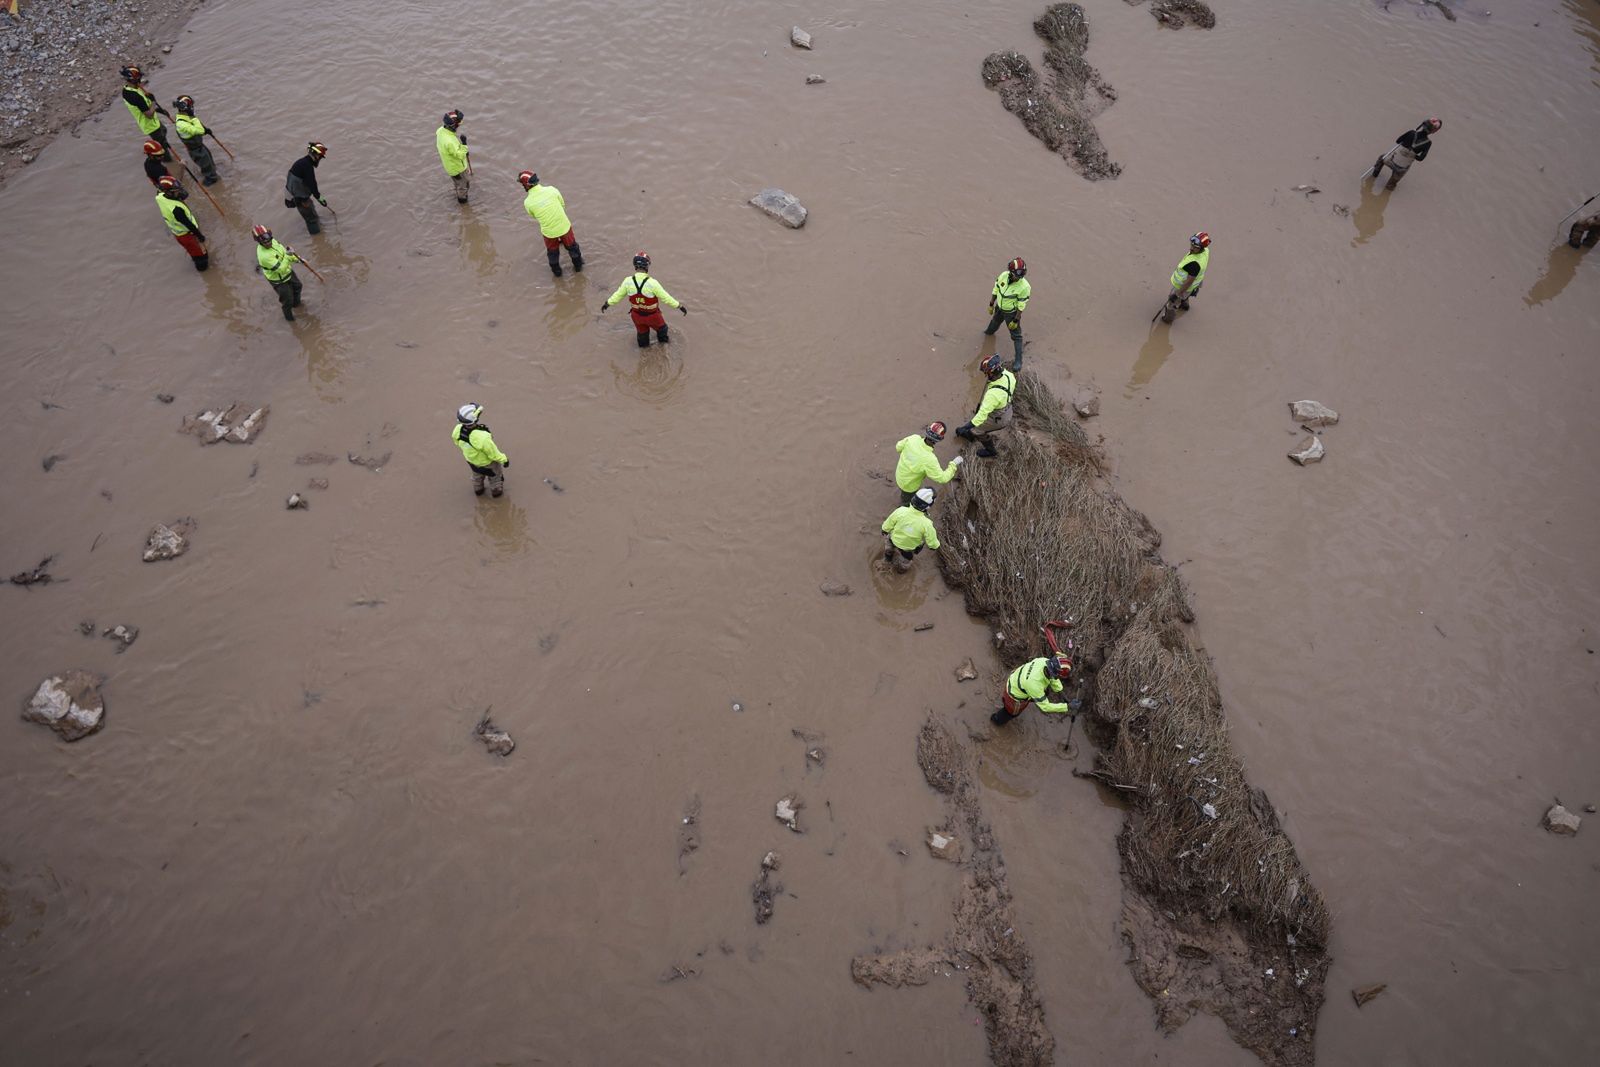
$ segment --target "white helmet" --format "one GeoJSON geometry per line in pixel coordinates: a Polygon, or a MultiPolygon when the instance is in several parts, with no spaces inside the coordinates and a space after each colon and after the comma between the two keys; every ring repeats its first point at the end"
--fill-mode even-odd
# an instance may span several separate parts
{"type": "Polygon", "coordinates": [[[933,504],[935,497],[935,490],[930,486],[925,486],[918,490],[914,498],[914,505],[920,510],[926,511],[933,504]]]}
{"type": "Polygon", "coordinates": [[[483,410],[483,406],[473,403],[461,405],[457,413],[458,421],[463,424],[470,424],[476,422],[483,410]]]}

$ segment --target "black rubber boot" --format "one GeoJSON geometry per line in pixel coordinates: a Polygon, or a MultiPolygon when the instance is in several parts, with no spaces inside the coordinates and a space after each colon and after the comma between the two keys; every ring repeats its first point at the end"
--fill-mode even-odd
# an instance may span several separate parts
{"type": "Polygon", "coordinates": [[[197,272],[203,272],[207,270],[209,266],[209,254],[193,258],[194,267],[197,272]]]}
{"type": "Polygon", "coordinates": [[[998,455],[998,448],[991,442],[986,439],[976,453],[977,456],[983,458],[991,458],[998,455]]]}
{"type": "Polygon", "coordinates": [[[1184,299],[1179,302],[1178,307],[1181,310],[1186,311],[1190,310],[1190,304],[1188,300],[1184,299]]]}
{"type": "Polygon", "coordinates": [[[990,716],[990,722],[997,726],[1004,726],[1009,725],[1013,717],[1002,707],[990,716]]]}
{"type": "Polygon", "coordinates": [[[573,269],[575,273],[582,273],[584,266],[583,256],[580,245],[575,242],[568,249],[572,264],[573,269]]]}
{"type": "Polygon", "coordinates": [[[1383,157],[1380,156],[1376,162],[1370,176],[1375,180],[1380,176],[1384,162],[1383,157]]]}
{"type": "Polygon", "coordinates": [[[636,333],[636,341],[639,348],[644,349],[650,347],[650,335],[648,331],[636,333]]]}
{"type": "Polygon", "coordinates": [[[1015,354],[1010,368],[1013,373],[1021,372],[1023,363],[1023,357],[1020,348],[1015,354]]]}
{"type": "Polygon", "coordinates": [[[295,321],[295,316],[291,307],[283,307],[282,310],[283,316],[286,321],[295,321]]]}
{"type": "Polygon", "coordinates": [[[670,335],[668,326],[664,325],[656,330],[656,337],[660,344],[666,345],[670,343],[670,335]]]}
{"type": "Polygon", "coordinates": [[[556,249],[547,251],[547,260],[554,276],[561,277],[563,273],[560,261],[559,245],[556,249]]]}

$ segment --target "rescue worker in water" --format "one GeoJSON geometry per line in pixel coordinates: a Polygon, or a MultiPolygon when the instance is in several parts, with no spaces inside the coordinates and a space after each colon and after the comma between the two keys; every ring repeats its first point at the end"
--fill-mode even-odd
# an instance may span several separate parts
{"type": "Polygon", "coordinates": [[[1208,267],[1211,239],[1208,232],[1202,231],[1192,235],[1189,241],[1189,250],[1179,263],[1170,277],[1171,289],[1161,313],[1162,321],[1169,324],[1174,321],[1176,310],[1190,310],[1190,301],[1198,296],[1208,267]]]}
{"type": "Polygon", "coordinates": [[[1006,269],[1000,273],[992,290],[990,304],[991,320],[984,332],[986,336],[993,336],[1003,322],[1007,326],[1014,348],[1013,371],[1021,371],[1024,343],[1020,326],[1020,318],[1031,296],[1031,284],[1026,280],[1027,266],[1020,257],[1009,261],[1006,269]]]}
{"type": "Polygon", "coordinates": [[[895,480],[900,492],[902,506],[911,505],[918,490],[922,488],[925,478],[944,485],[952,480],[965,460],[958,454],[942,470],[932,446],[945,439],[946,429],[944,422],[934,421],[917,434],[909,435],[896,443],[896,450],[899,455],[895,473],[895,480]]]}
{"type": "Polygon", "coordinates": [[[1424,160],[1431,149],[1431,134],[1438,132],[1442,127],[1442,119],[1428,118],[1419,123],[1416,128],[1407,131],[1398,136],[1394,146],[1376,161],[1370,177],[1375,180],[1380,176],[1383,166],[1387,164],[1391,170],[1391,176],[1385,188],[1392,191],[1409,170],[1412,164],[1424,160]]]}
{"type": "Polygon", "coordinates": [[[142,135],[146,138],[157,142],[163,147],[163,161],[172,160],[166,127],[156,115],[161,115],[171,118],[170,114],[158,104],[143,83],[144,77],[139,67],[131,65],[120,68],[120,74],[126,80],[120,96],[131,113],[142,135]]]}
{"type": "Polygon", "coordinates": [[[173,102],[178,114],[174,121],[175,127],[191,158],[201,170],[203,184],[207,186],[215,184],[220,180],[217,172],[214,158],[204,142],[206,135],[215,135],[195,114],[195,101],[190,95],[181,95],[173,102]]]}
{"type": "Polygon", "coordinates": [[[166,225],[177,241],[191,257],[196,271],[202,272],[208,269],[209,258],[205,243],[206,239],[193,216],[182,202],[190,195],[173,177],[167,176],[159,179],[156,203],[166,225]]]}
{"type": "Polygon", "coordinates": [[[1063,691],[1064,684],[1062,679],[1069,675],[1072,668],[1070,660],[1065,655],[1051,655],[1034,659],[1018,667],[1008,677],[1002,693],[1002,705],[991,716],[991,722],[998,726],[1007,725],[1031,704],[1036,704],[1041,712],[1056,714],[1066,713],[1075,714],[1077,709],[1072,701],[1054,702],[1048,698],[1063,691]]]}
{"type": "Polygon", "coordinates": [[[650,344],[650,332],[653,328],[661,345],[670,343],[669,328],[659,307],[662,302],[687,316],[688,309],[663,288],[649,273],[651,261],[647,252],[638,251],[633,258],[634,273],[624,279],[599,309],[602,314],[611,306],[626,298],[630,305],[630,313],[637,332],[636,337],[638,347],[647,348],[650,344]]]}
{"type": "Polygon", "coordinates": [[[1011,403],[1016,387],[1016,378],[1012,371],[1005,369],[999,354],[992,354],[980,361],[980,368],[988,382],[982,395],[979,406],[969,422],[956,429],[957,436],[972,441],[984,438],[976,454],[980,457],[989,458],[997,455],[999,437],[1013,427],[1014,413],[1011,403]]]}
{"type": "Polygon", "coordinates": [[[903,505],[891,512],[882,525],[882,530],[887,536],[885,560],[892,563],[895,571],[900,574],[909,571],[917,554],[925,547],[938,551],[940,544],[935,528],[926,514],[935,499],[935,489],[926,485],[915,493],[910,505],[903,505]]]}
{"type": "Polygon", "coordinates": [[[504,491],[504,469],[509,467],[509,459],[496,445],[487,426],[480,421],[483,409],[481,405],[471,403],[460,406],[457,413],[458,423],[452,430],[452,439],[461,450],[473,474],[473,490],[475,495],[482,496],[487,485],[493,497],[501,497],[504,491]]]}
{"type": "Polygon", "coordinates": [[[452,182],[457,202],[463,204],[467,203],[469,198],[471,172],[466,137],[458,131],[465,114],[457,108],[443,115],[442,124],[436,132],[436,147],[444,170],[452,182]]]}
{"type": "Polygon", "coordinates": [[[560,261],[560,249],[566,246],[574,272],[582,273],[584,263],[581,249],[575,237],[572,225],[565,211],[564,197],[556,187],[541,184],[538,174],[529,169],[518,173],[519,184],[527,191],[523,206],[528,215],[538,223],[547,253],[547,259],[554,276],[561,277],[563,273],[560,261]]]}
{"type": "Polygon", "coordinates": [[[257,265],[263,276],[273,288],[280,302],[284,319],[294,321],[293,309],[301,304],[302,283],[293,270],[293,264],[301,259],[295,252],[274,238],[271,229],[257,224],[252,230],[253,239],[257,242],[257,265]]]}

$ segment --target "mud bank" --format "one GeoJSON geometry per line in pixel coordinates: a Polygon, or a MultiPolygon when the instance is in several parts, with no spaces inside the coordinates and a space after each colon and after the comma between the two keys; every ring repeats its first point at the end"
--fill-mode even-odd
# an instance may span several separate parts
{"type": "Polygon", "coordinates": [[[991,53],[982,64],[984,85],[999,92],[1004,109],[1018,116],[1030,133],[1068,161],[1078,173],[1091,180],[1117,177],[1122,166],[1110,160],[1092,120],[1116,99],[1115,91],[1084,58],[1088,43],[1088,19],[1078,4],[1064,3],[1052,5],[1033,23],[1035,32],[1046,44],[1044,60],[1048,73],[1043,82],[1027,58],[1015,49],[991,53]]]}
{"type": "MultiPolygon", "coordinates": [[[[170,49],[189,17],[205,0],[143,0],[135,5],[107,0],[78,0],[74,3],[21,1],[19,16],[0,15],[0,184],[21,166],[31,163],[58,134],[97,114],[118,98],[123,83],[118,68],[129,63],[140,66],[148,76],[159,67],[163,48],[170,49]]],[[[129,118],[130,176],[137,174],[136,128],[129,118]]],[[[157,101],[168,108],[173,97],[189,89],[162,85],[157,101]]]]}
{"type": "Polygon", "coordinates": [[[1130,805],[1118,839],[1124,889],[1122,928],[1135,980],[1155,1002],[1159,1025],[1170,1033],[1199,1010],[1220,1016],[1237,1042],[1271,1065],[1312,1064],[1314,1031],[1328,966],[1329,915],[1263,792],[1251,788],[1228,742],[1221,700],[1209,659],[1192,643],[1187,625],[1194,620],[1177,573],[1159,556],[1160,534],[1104,483],[1100,459],[1061,404],[1036,377],[1024,373],[1016,391],[1020,428],[995,460],[973,462],[951,489],[944,513],[961,517],[940,556],[945,579],[965,594],[968,612],[985,618],[1002,633],[1001,652],[1007,665],[1044,653],[1039,624],[1053,618],[1073,619],[1078,646],[1077,681],[1098,753],[1092,776],[1130,805]]]}

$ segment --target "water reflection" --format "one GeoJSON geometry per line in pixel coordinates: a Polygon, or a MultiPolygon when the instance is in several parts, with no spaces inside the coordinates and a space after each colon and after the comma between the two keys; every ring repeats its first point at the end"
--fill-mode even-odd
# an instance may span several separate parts
{"type": "Polygon", "coordinates": [[[497,269],[497,256],[487,218],[478,214],[469,204],[462,209],[461,249],[465,257],[481,278],[491,277],[497,269]]]}
{"type": "MultiPolygon", "coordinates": [[[[546,303],[543,321],[550,337],[564,340],[574,337],[597,316],[596,310],[600,301],[584,283],[584,275],[574,275],[568,270],[561,279],[552,278],[554,289],[546,303]],[[594,297],[594,307],[588,307],[588,301],[594,297]]],[[[620,314],[624,324],[631,328],[626,312],[613,309],[613,314],[620,314]]]]}
{"type": "Polygon", "coordinates": [[[1523,299],[1527,306],[1533,307],[1553,299],[1559,295],[1575,277],[1582,258],[1582,251],[1573,249],[1564,241],[1551,249],[1544,273],[1535,283],[1523,299]]]}
{"type": "Polygon", "coordinates": [[[1591,70],[1597,76],[1591,78],[1591,84],[1600,87],[1600,7],[1588,0],[1564,0],[1564,5],[1574,19],[1574,27],[1584,39],[1592,58],[1591,70]]]}
{"type": "Polygon", "coordinates": [[[1171,342],[1171,328],[1165,324],[1159,324],[1152,329],[1149,337],[1141,349],[1124,394],[1125,398],[1132,399],[1137,392],[1150,383],[1175,350],[1171,342]]]}
{"type": "MultiPolygon", "coordinates": [[[[514,502],[509,496],[498,499],[486,496],[477,500],[477,506],[474,515],[474,526],[480,536],[480,545],[493,551],[501,560],[527,554],[533,543],[528,531],[528,522],[525,508],[514,502]]],[[[508,494],[512,491],[508,473],[508,494]]]]}
{"type": "Polygon", "coordinates": [[[680,337],[670,345],[653,344],[649,349],[635,350],[640,354],[633,360],[624,359],[611,365],[619,391],[637,399],[659,405],[663,405],[681,393],[686,380],[684,362],[681,357],[682,341],[680,337]]]}
{"type": "MultiPolygon", "coordinates": [[[[242,339],[261,331],[261,326],[251,323],[248,302],[240,299],[222,271],[210,270],[203,275],[205,288],[202,301],[213,317],[224,322],[228,331],[242,339]]],[[[277,307],[276,296],[273,292],[273,308],[277,307]]]]}
{"type": "MultiPolygon", "coordinates": [[[[313,299],[323,297],[321,289],[314,294],[308,286],[303,296],[303,306],[296,311],[295,323],[283,322],[282,327],[292,330],[304,356],[309,382],[322,401],[332,403],[342,401],[342,395],[336,387],[342,379],[345,363],[343,357],[347,348],[347,333],[343,329],[326,325],[318,313],[320,300],[313,304],[313,299]]],[[[273,310],[278,310],[274,301],[273,310]]]]}
{"type": "Polygon", "coordinates": [[[1370,174],[1361,181],[1361,201],[1351,215],[1359,235],[1352,241],[1352,247],[1360,247],[1372,239],[1382,228],[1384,223],[1383,214],[1389,198],[1387,190],[1381,189],[1370,174]]]}
{"type": "Polygon", "coordinates": [[[885,611],[878,614],[879,622],[888,628],[905,630],[915,626],[921,619],[900,617],[905,613],[921,607],[927,600],[936,578],[938,566],[936,554],[929,549],[919,553],[911,571],[907,573],[896,573],[890,563],[885,560],[881,537],[875,540],[866,564],[879,604],[885,611]]]}

